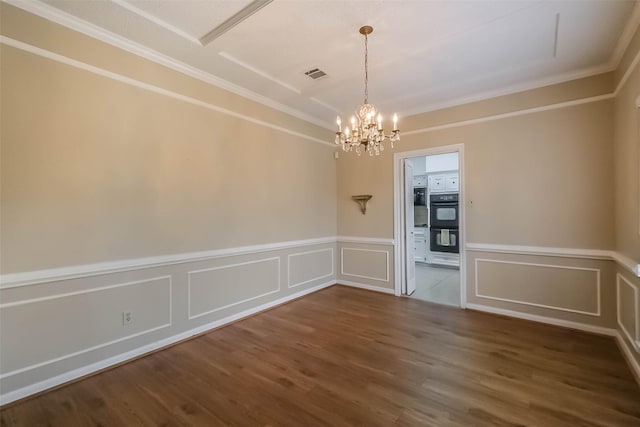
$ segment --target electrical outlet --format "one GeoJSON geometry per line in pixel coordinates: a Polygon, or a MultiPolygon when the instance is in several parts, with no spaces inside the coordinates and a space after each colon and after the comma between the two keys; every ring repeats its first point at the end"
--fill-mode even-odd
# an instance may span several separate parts
{"type": "Polygon", "coordinates": [[[126,312],[122,312],[122,322],[124,326],[131,324],[133,320],[132,316],[132,312],[128,311],[124,311],[126,312]]]}

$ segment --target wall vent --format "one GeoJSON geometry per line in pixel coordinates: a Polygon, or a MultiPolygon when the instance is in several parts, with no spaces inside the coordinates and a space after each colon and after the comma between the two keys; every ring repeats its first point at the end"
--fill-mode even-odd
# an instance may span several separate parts
{"type": "Polygon", "coordinates": [[[327,75],[325,72],[317,68],[315,68],[303,73],[306,75],[315,80],[316,79],[320,78],[327,75]]]}

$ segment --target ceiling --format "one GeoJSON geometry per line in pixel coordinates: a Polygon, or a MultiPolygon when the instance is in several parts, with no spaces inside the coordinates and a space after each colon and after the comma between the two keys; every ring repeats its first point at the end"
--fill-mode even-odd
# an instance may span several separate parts
{"type": "MultiPolygon", "coordinates": [[[[132,46],[154,51],[155,57],[162,57],[217,84],[330,128],[337,114],[349,117],[364,97],[364,37],[357,32],[362,25],[373,25],[374,31],[369,38],[369,101],[381,110],[386,121],[394,111],[404,116],[594,74],[614,69],[637,24],[640,6],[634,1],[615,0],[591,1],[433,1],[381,0],[377,1],[285,0],[144,0],[37,0],[38,8],[92,27],[132,46]],[[314,81],[303,73],[317,67],[328,74],[314,81]],[[242,19],[227,21],[246,7],[255,9],[242,19]],[[224,22],[231,24],[225,33],[224,22]]],[[[14,0],[8,2],[25,7],[14,0]]]]}

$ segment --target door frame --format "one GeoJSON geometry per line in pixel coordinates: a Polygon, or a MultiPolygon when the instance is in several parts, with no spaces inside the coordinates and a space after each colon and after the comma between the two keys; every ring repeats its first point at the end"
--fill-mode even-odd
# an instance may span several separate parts
{"type": "Polygon", "coordinates": [[[405,201],[404,190],[403,169],[404,160],[409,158],[451,153],[458,153],[459,193],[459,213],[462,226],[459,235],[460,259],[460,306],[464,309],[467,303],[466,268],[466,222],[465,207],[464,144],[453,144],[449,145],[394,153],[393,158],[394,187],[394,292],[397,297],[402,295],[402,285],[406,279],[406,262],[404,230],[405,226],[404,215],[404,205],[405,201]]]}

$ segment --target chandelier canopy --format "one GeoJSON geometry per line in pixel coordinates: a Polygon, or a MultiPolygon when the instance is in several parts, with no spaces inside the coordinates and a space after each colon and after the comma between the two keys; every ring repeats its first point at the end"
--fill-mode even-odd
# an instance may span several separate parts
{"type": "Polygon", "coordinates": [[[342,131],[342,121],[338,115],[336,122],[338,127],[335,140],[336,145],[340,145],[344,151],[350,151],[355,150],[358,156],[364,151],[368,152],[370,156],[377,155],[385,149],[382,143],[385,139],[389,139],[392,147],[394,142],[400,140],[400,132],[397,126],[398,116],[394,112],[393,119],[393,130],[391,134],[385,134],[382,125],[382,116],[374,106],[368,103],[368,35],[373,32],[372,26],[364,26],[359,29],[359,33],[364,35],[365,52],[364,61],[365,69],[364,92],[364,103],[357,108],[355,115],[351,117],[351,127],[347,126],[342,131]]]}

